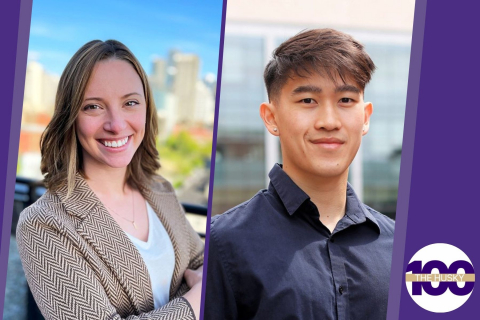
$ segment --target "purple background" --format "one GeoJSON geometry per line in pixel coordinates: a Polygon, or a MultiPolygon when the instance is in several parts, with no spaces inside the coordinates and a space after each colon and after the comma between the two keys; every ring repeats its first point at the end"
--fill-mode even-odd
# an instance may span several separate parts
{"type": "Polygon", "coordinates": [[[412,166],[416,126],[416,120],[418,103],[422,56],[426,6],[426,0],[416,0],[412,41],[407,98],[407,104],[405,118],[401,165],[397,207],[396,224],[390,284],[387,319],[390,320],[398,319],[400,304],[400,296],[399,292],[405,287],[403,280],[404,269],[403,265],[408,215],[411,181],[412,166]]]}
{"type": "Polygon", "coordinates": [[[2,213],[0,265],[0,310],[3,314],[4,299],[11,225],[12,220],[14,188],[18,153],[21,114],[22,110],[29,34],[31,14],[32,0],[23,0],[19,1],[0,1],[0,11],[2,15],[0,22],[1,37],[0,66],[1,73],[0,82],[0,97],[2,97],[2,103],[0,121],[0,165],[0,208],[3,208],[2,213]]]}
{"type": "MultiPolygon", "coordinates": [[[[479,314],[476,306],[480,301],[478,290],[474,290],[469,300],[457,310],[444,314],[435,314],[422,309],[409,296],[404,281],[404,271],[408,262],[415,252],[427,245],[438,242],[449,243],[463,250],[470,258],[474,266],[480,266],[480,252],[476,230],[480,213],[477,206],[479,194],[480,134],[479,76],[480,70],[478,5],[473,2],[463,2],[461,6],[453,6],[451,1],[431,1],[417,0],[416,5],[402,160],[401,175],[390,294],[388,319],[464,319],[479,314]]],[[[0,271],[0,310],[3,310],[5,281],[19,136],[32,0],[0,1],[2,39],[0,91],[3,103],[0,130],[2,136],[0,146],[0,176],[0,196],[0,206],[3,210],[1,234],[0,271]]],[[[212,152],[212,179],[216,153],[212,152]]],[[[226,0],[224,0],[222,26],[224,25],[226,0]]],[[[217,95],[218,102],[221,82],[219,77],[217,95]]],[[[223,53],[223,32],[219,54],[223,53]]],[[[221,59],[217,74],[221,75],[221,59]]],[[[213,190],[213,179],[209,190],[213,190]]],[[[218,103],[215,110],[218,116],[218,103]]]]}
{"type": "Polygon", "coordinates": [[[475,289],[467,302],[457,310],[443,314],[432,313],[421,308],[409,296],[404,280],[404,272],[411,257],[420,249],[432,243],[447,243],[458,247],[468,255],[475,267],[480,268],[480,249],[477,234],[480,213],[478,205],[480,194],[479,180],[480,130],[479,77],[480,69],[478,9],[476,2],[463,2],[454,6],[451,1],[431,1],[417,0],[416,7],[404,137],[398,211],[389,306],[389,319],[470,319],[478,316],[479,293],[475,289]],[[408,181],[411,169],[411,186],[408,181]],[[408,228],[405,227],[408,212],[408,228]],[[423,33],[423,48],[420,42],[423,33]],[[400,314],[397,307],[400,299],[400,314]]]}
{"type": "MultiPolygon", "coordinates": [[[[208,210],[206,234],[203,273],[204,280],[206,279],[208,264],[208,249],[210,230],[212,200],[214,184],[214,177],[216,157],[217,132],[218,126],[219,105],[221,89],[221,81],[223,57],[224,42],[225,24],[227,4],[227,0],[223,0],[222,17],[220,38],[219,55],[217,78],[215,113],[213,133],[210,174],[209,189],[208,210]]],[[[203,319],[204,311],[203,301],[205,301],[206,281],[203,281],[202,286],[202,301],[200,315],[200,319],[203,319]]]]}

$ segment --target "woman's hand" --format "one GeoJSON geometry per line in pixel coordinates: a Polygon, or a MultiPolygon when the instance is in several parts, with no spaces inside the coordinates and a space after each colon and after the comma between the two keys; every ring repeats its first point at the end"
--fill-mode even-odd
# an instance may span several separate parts
{"type": "Polygon", "coordinates": [[[196,283],[197,284],[199,282],[201,283],[202,282],[203,272],[203,266],[200,266],[199,268],[195,270],[191,269],[187,269],[184,274],[184,277],[188,286],[192,289],[196,283]]]}
{"type": "Polygon", "coordinates": [[[188,286],[190,287],[190,291],[186,293],[183,297],[189,302],[193,309],[196,318],[199,319],[200,312],[201,294],[202,284],[203,270],[203,266],[202,266],[195,270],[187,269],[184,274],[184,277],[188,286]]]}

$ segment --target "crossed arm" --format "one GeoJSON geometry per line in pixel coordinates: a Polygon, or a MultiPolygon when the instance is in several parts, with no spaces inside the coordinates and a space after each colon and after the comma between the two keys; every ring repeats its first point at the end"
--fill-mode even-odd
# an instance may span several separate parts
{"type": "MultiPolygon", "coordinates": [[[[69,227],[52,217],[39,215],[22,214],[17,230],[17,238],[20,254],[27,279],[34,297],[42,313],[46,319],[78,319],[82,320],[93,319],[126,319],[130,320],[141,319],[156,319],[163,320],[172,319],[193,320],[198,317],[200,306],[201,282],[201,269],[196,272],[186,272],[186,283],[177,292],[185,295],[174,299],[159,309],[146,311],[153,308],[152,302],[148,304],[148,299],[141,300],[135,307],[131,302],[133,293],[122,290],[120,285],[113,277],[108,277],[108,270],[103,270],[99,258],[86,251],[71,234],[69,227]],[[192,289],[185,293],[189,289],[187,285],[192,289]]],[[[190,263],[189,268],[197,268],[203,263],[203,254],[199,253],[190,263]]],[[[194,244],[191,248],[198,250],[200,245],[194,244]]]]}

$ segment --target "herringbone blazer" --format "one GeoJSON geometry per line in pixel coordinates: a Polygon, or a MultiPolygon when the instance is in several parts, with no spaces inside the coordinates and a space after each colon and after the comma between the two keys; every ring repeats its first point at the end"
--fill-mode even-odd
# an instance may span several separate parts
{"type": "Polygon", "coordinates": [[[74,191],[67,199],[67,186],[55,192],[47,191],[36,203],[22,211],[17,229],[17,238],[20,255],[27,280],[37,304],[46,319],[195,319],[191,306],[182,296],[189,289],[182,276],[187,268],[195,269],[203,264],[203,243],[187,221],[185,215],[170,183],[160,178],[156,179],[146,191],[141,191],[144,197],[155,211],[170,237],[175,252],[175,264],[170,291],[170,303],[155,311],[149,274],[145,264],[138,251],[125,233],[114,220],[83,178],[77,173],[74,191]]]}

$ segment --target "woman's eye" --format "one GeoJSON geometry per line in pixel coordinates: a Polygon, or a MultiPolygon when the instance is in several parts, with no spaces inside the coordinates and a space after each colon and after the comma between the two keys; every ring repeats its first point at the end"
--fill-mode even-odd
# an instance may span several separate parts
{"type": "Polygon", "coordinates": [[[136,101],[128,101],[126,104],[126,105],[132,107],[130,106],[134,106],[140,104],[136,101]]]}
{"type": "Polygon", "coordinates": [[[100,109],[100,106],[95,104],[90,104],[92,105],[88,105],[83,108],[84,111],[95,110],[100,109]]]}
{"type": "Polygon", "coordinates": [[[302,99],[301,102],[308,104],[316,103],[315,102],[315,100],[311,98],[304,98],[306,99],[302,99]]]}

